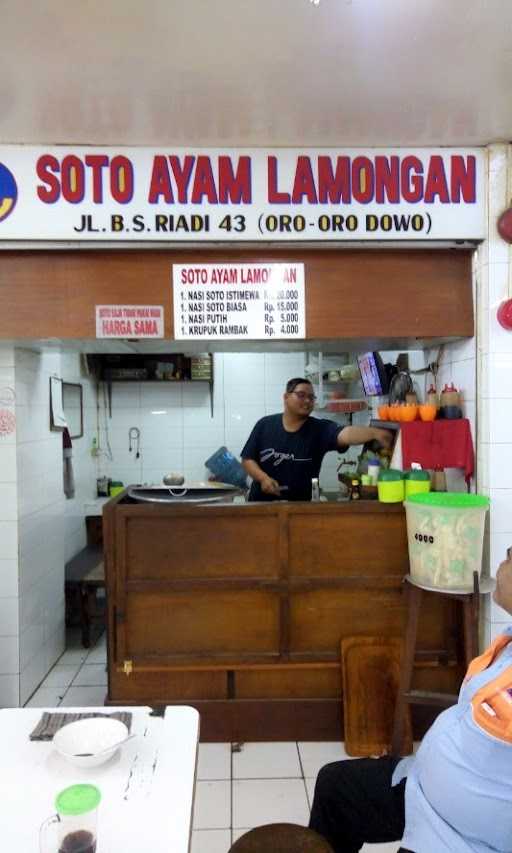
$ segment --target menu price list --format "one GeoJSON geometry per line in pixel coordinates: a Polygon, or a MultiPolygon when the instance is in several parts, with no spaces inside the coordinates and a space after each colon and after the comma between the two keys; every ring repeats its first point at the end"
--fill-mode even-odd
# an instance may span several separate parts
{"type": "Polygon", "coordinates": [[[176,339],[216,339],[301,339],[305,337],[304,283],[304,264],[223,264],[173,265],[174,321],[176,339]]]}

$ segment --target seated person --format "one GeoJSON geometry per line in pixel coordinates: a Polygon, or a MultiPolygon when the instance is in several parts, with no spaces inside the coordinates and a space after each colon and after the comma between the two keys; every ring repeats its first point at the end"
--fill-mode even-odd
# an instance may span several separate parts
{"type": "MultiPolygon", "coordinates": [[[[327,839],[336,853],[357,853],[365,842],[376,843],[402,840],[401,853],[510,853],[512,849],[512,627],[508,627],[486,652],[471,663],[460,691],[458,703],[440,714],[424,738],[416,755],[401,760],[391,757],[342,761],[326,765],[318,775],[309,825],[327,839]]],[[[494,600],[512,615],[512,556],[509,548],[508,558],[499,566],[494,600]]]]}

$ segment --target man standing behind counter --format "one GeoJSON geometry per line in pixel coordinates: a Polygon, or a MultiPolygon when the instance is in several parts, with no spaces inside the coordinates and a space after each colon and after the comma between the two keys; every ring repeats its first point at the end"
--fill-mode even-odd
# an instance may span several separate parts
{"type": "Polygon", "coordinates": [[[348,446],[362,444],[374,440],[384,447],[390,447],[392,436],[387,430],[360,426],[342,426],[330,420],[310,417],[314,408],[315,398],[313,387],[309,381],[303,378],[293,378],[288,381],[284,395],[284,413],[266,416],[256,423],[241,453],[243,468],[253,481],[248,501],[269,501],[281,499],[293,501],[311,501],[311,480],[318,477],[324,455],[330,451],[345,452],[348,446]]]}

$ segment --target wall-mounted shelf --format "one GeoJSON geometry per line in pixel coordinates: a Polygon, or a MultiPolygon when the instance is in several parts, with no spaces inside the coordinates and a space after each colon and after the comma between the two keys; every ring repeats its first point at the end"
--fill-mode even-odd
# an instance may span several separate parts
{"type": "Polygon", "coordinates": [[[212,354],[208,354],[189,356],[177,353],[163,354],[139,354],[87,354],[88,368],[98,381],[106,383],[108,392],[109,415],[111,418],[112,406],[112,383],[142,382],[141,383],[153,382],[170,385],[185,383],[193,384],[200,383],[207,383],[209,387],[211,415],[213,418],[213,388],[214,378],[212,354]]]}
{"type": "MultiPolygon", "coordinates": [[[[326,354],[322,351],[318,351],[315,362],[310,362],[305,369],[305,377],[313,384],[317,398],[316,409],[351,415],[368,407],[365,399],[345,398],[345,393],[338,398],[330,396],[335,389],[348,390],[357,380],[351,376],[345,379],[340,375],[334,379],[328,377],[331,374],[349,370],[346,353],[332,353],[326,354]],[[337,404],[334,408],[329,409],[329,403],[337,404]],[[307,368],[313,364],[313,370],[307,368]],[[346,407],[338,405],[347,403],[346,407]]],[[[352,388],[352,393],[356,389],[352,388]]]]}
{"type": "Polygon", "coordinates": [[[340,413],[350,415],[354,414],[354,413],[366,410],[368,407],[366,400],[352,399],[342,398],[344,399],[326,400],[322,408],[325,411],[333,413],[340,413]]]}

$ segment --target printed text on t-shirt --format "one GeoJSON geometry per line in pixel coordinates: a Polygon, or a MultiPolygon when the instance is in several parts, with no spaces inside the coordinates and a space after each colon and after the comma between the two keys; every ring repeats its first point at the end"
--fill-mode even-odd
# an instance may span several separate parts
{"type": "Polygon", "coordinates": [[[277,451],[273,448],[268,448],[260,451],[260,461],[264,462],[274,459],[273,466],[275,467],[279,465],[284,461],[305,462],[313,461],[311,458],[296,458],[293,453],[286,453],[277,451]]]}

